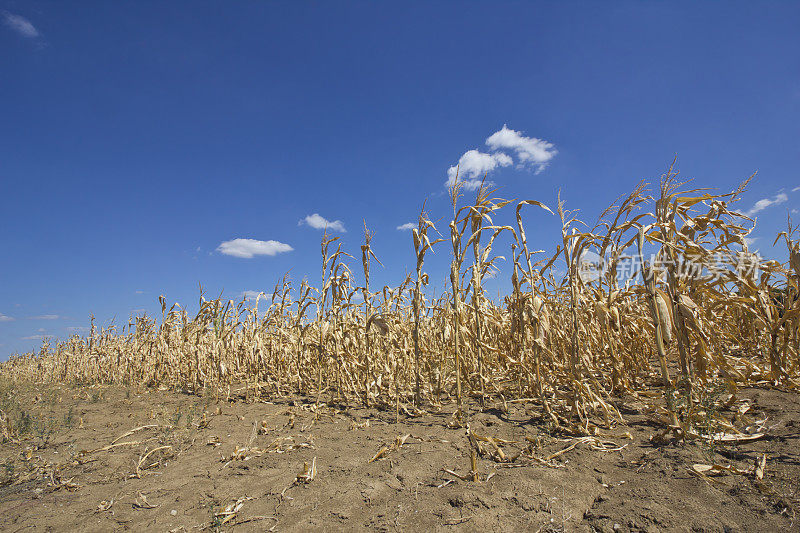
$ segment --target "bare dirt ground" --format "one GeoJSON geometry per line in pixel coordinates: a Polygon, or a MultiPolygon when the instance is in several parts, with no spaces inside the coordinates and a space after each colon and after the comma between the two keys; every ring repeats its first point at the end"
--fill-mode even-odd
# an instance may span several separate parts
{"type": "Polygon", "coordinates": [[[25,437],[0,445],[0,531],[160,531],[223,530],[246,531],[356,530],[491,531],[796,531],[800,484],[800,396],[771,389],[743,389],[733,410],[750,403],[749,417],[766,420],[766,437],[737,445],[674,442],[656,445],[650,439],[659,430],[635,397],[619,400],[627,424],[600,431],[596,439],[549,434],[539,420],[535,405],[495,403],[471,414],[471,428],[484,452],[476,462],[478,482],[469,478],[474,447],[463,428],[450,427],[454,406],[413,418],[403,415],[396,424],[394,411],[314,404],[312,399],[297,397],[250,403],[241,399],[216,402],[211,398],[157,390],[140,392],[118,387],[4,388],[2,409],[25,437]],[[697,474],[693,464],[733,467],[714,475],[697,474]],[[754,467],[766,453],[766,466],[759,480],[754,467]]]}

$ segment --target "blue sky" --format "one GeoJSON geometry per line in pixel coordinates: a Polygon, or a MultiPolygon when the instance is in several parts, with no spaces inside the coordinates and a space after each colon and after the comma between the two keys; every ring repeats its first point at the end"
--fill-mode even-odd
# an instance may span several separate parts
{"type": "MultiPolygon", "coordinates": [[[[759,207],[756,245],[764,255],[782,255],[770,245],[791,210],[800,208],[800,39],[800,4],[791,2],[618,2],[614,3],[456,2],[61,2],[0,0],[0,358],[37,348],[42,335],[62,338],[85,327],[92,312],[101,324],[123,324],[135,310],[157,311],[159,294],[190,307],[198,301],[198,282],[211,294],[236,298],[245,291],[270,291],[276,280],[289,269],[296,286],[305,275],[318,281],[320,225],[328,221],[354,256],[360,251],[362,219],[377,233],[372,246],[386,268],[373,268],[373,285],[397,284],[414,265],[410,233],[396,228],[414,220],[423,202],[443,233],[450,211],[444,191],[449,169],[462,158],[462,169],[486,170],[504,198],[537,199],[554,207],[557,190],[588,221],[642,178],[657,178],[677,153],[682,176],[695,178],[697,185],[729,190],[755,171],[759,174],[744,198],[743,211],[759,207]]],[[[536,247],[552,250],[560,236],[557,218],[531,212],[528,218],[529,238],[536,247]]],[[[445,280],[448,251],[444,242],[425,263],[435,286],[445,280]]]]}

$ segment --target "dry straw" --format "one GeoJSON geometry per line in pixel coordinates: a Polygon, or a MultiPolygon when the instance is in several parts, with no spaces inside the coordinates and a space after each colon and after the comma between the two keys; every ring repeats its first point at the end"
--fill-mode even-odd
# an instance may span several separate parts
{"type": "MultiPolygon", "coordinates": [[[[733,392],[740,386],[769,382],[795,389],[800,371],[798,356],[800,253],[797,227],[791,222],[776,238],[787,246],[788,262],[758,259],[759,273],[730,267],[716,276],[684,274],[674,266],[689,262],[710,268],[715,256],[741,257],[755,222],[732,209],[747,183],[724,195],[684,187],[670,167],[653,196],[644,182],[604,211],[593,225],[580,221],[559,197],[557,208],[561,227],[561,243],[551,255],[532,249],[525,226],[553,224],[553,211],[540,201],[504,201],[482,184],[473,201],[460,206],[463,195],[458,180],[449,191],[454,215],[449,222],[450,284],[436,299],[428,296],[425,257],[441,239],[430,239],[436,229],[424,209],[412,234],[416,260],[414,273],[397,286],[372,287],[370,281],[374,234],[365,228],[361,258],[363,279],[358,282],[336,237],[324,236],[321,245],[321,277],[317,287],[304,280],[296,289],[287,276],[274,289],[266,312],[259,313],[240,302],[201,298],[198,314],[191,316],[177,304],[169,308],[162,296],[160,318],[138,316],[123,328],[91,329],[89,335],[55,343],[45,341],[39,352],[13,357],[0,367],[3,376],[15,380],[166,387],[225,395],[242,383],[249,398],[300,393],[317,398],[384,406],[412,416],[421,408],[456,402],[462,424],[466,400],[525,401],[539,406],[547,422],[590,435],[590,419],[611,423],[620,417],[609,397],[659,386],[664,394],[651,400],[663,409],[665,425],[691,436],[705,395],[720,382],[733,392]],[[501,258],[492,254],[499,235],[509,236],[511,285],[503,302],[486,296],[483,281],[501,258]],[[580,259],[588,251],[608,259],[603,273],[593,280],[579,276],[580,259]],[[620,274],[622,253],[637,246],[642,267],[625,279],[620,274]],[[509,204],[515,205],[513,227],[495,224],[509,204]],[[644,260],[651,253],[670,267],[658,269],[644,260]]],[[[0,433],[13,439],[13,430],[0,412],[0,433]]]]}

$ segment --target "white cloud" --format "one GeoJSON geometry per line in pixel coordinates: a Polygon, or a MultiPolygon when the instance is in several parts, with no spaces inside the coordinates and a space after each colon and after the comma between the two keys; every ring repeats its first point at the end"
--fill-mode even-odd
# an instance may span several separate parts
{"type": "Polygon", "coordinates": [[[751,217],[756,214],[769,207],[782,204],[788,201],[788,195],[785,193],[779,193],[773,198],[764,198],[757,201],[752,208],[744,213],[746,216],[751,217]]]}
{"type": "Polygon", "coordinates": [[[71,333],[82,333],[89,332],[91,328],[84,326],[79,326],[75,327],[66,327],[65,330],[71,333]]]}
{"type": "Polygon", "coordinates": [[[451,166],[448,170],[448,179],[446,184],[449,188],[454,183],[457,175],[459,180],[463,182],[465,190],[474,190],[478,188],[484,175],[494,170],[499,166],[503,167],[511,165],[513,162],[512,158],[506,154],[501,152],[492,154],[484,153],[474,149],[468,151],[461,156],[457,165],[451,166]]]}
{"type": "Polygon", "coordinates": [[[142,295],[140,294],[144,294],[144,290],[143,290],[140,289],[135,291],[135,294],[142,295]]]}
{"type": "Polygon", "coordinates": [[[29,335],[31,336],[27,336],[20,338],[23,340],[41,340],[46,338],[46,336],[44,335],[29,335]]]}
{"type": "Polygon", "coordinates": [[[305,217],[298,222],[298,226],[307,225],[315,229],[327,229],[344,233],[346,232],[343,222],[339,220],[331,221],[328,220],[316,213],[305,217]]]}
{"type": "Polygon", "coordinates": [[[139,316],[145,313],[146,313],[146,309],[142,308],[137,308],[139,309],[131,309],[130,313],[133,315],[135,315],[139,316]]]}
{"type": "Polygon", "coordinates": [[[798,209],[794,208],[796,209],[792,209],[791,212],[792,214],[796,214],[800,213],[800,211],[798,211],[798,209]]]}
{"type": "Polygon", "coordinates": [[[744,241],[745,243],[748,247],[753,245],[759,238],[757,237],[744,237],[744,241]]]}
{"type": "Polygon", "coordinates": [[[364,302],[364,298],[363,293],[359,290],[355,292],[354,292],[351,297],[350,302],[354,304],[359,304],[364,302]]]}
{"type": "Polygon", "coordinates": [[[521,165],[533,165],[536,169],[537,173],[542,171],[546,165],[557,153],[557,151],[552,143],[537,138],[524,136],[520,131],[513,130],[504,125],[502,129],[496,132],[486,139],[486,144],[494,150],[505,149],[514,150],[519,160],[521,165]]]}
{"type": "Polygon", "coordinates": [[[791,190],[792,192],[796,192],[800,191],[800,186],[796,187],[795,187],[791,190]]]}
{"type": "Polygon", "coordinates": [[[0,322],[8,322],[16,320],[13,317],[7,316],[1,313],[0,314],[0,322]]]}
{"type": "Polygon", "coordinates": [[[250,239],[238,238],[228,241],[224,241],[217,247],[217,251],[223,254],[241,258],[252,258],[257,255],[261,255],[274,256],[279,253],[291,252],[293,249],[290,245],[273,240],[265,241],[250,239]]]}
{"type": "Polygon", "coordinates": [[[486,139],[486,144],[493,152],[485,153],[475,149],[465,152],[460,158],[458,164],[450,167],[447,172],[448,178],[446,186],[451,186],[454,182],[458,173],[458,179],[462,181],[466,190],[475,190],[480,186],[481,180],[484,176],[500,167],[506,167],[512,165],[514,161],[512,157],[502,150],[513,151],[518,161],[518,168],[533,167],[538,175],[558,152],[552,143],[537,138],[524,136],[520,131],[513,130],[504,125],[502,129],[495,132],[486,139]]]}
{"type": "Polygon", "coordinates": [[[29,317],[30,319],[35,320],[57,320],[61,318],[59,315],[53,314],[46,314],[44,315],[40,315],[29,317]]]}
{"type": "Polygon", "coordinates": [[[403,231],[411,230],[417,227],[417,224],[411,223],[413,222],[410,222],[397,226],[396,230],[403,231]]]}
{"type": "Polygon", "coordinates": [[[243,298],[248,301],[255,301],[259,294],[263,294],[262,301],[265,299],[267,300],[271,300],[273,294],[269,293],[263,293],[262,291],[246,290],[239,293],[239,298],[243,298]]]}
{"type": "Polygon", "coordinates": [[[24,17],[6,12],[4,14],[4,21],[6,25],[21,35],[28,38],[35,38],[40,35],[39,31],[26,19],[24,17]]]}

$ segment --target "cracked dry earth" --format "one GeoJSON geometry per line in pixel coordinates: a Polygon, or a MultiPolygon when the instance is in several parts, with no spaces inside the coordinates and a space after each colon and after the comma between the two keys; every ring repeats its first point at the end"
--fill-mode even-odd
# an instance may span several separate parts
{"type": "Polygon", "coordinates": [[[6,393],[35,422],[21,441],[0,444],[0,531],[189,531],[194,530],[281,531],[329,530],[518,531],[799,531],[796,519],[800,473],[800,402],[797,395],[769,389],[744,389],[738,397],[753,404],[750,412],[767,419],[768,434],[762,439],[737,445],[710,445],[696,442],[653,445],[649,438],[658,431],[634,397],[618,401],[627,423],[601,432],[597,440],[550,435],[537,421],[538,408],[521,404],[493,405],[471,415],[471,428],[486,454],[477,457],[477,482],[470,479],[472,449],[465,428],[450,428],[453,407],[396,422],[394,411],[337,406],[314,407],[312,401],[301,397],[279,398],[269,402],[226,401],[159,390],[137,392],[120,387],[56,388],[18,388],[6,393]],[[689,471],[694,463],[732,465],[740,472],[705,476],[689,471]],[[753,466],[766,453],[767,460],[762,481],[753,474],[753,466]],[[496,462],[498,447],[510,462],[496,462]]]}

